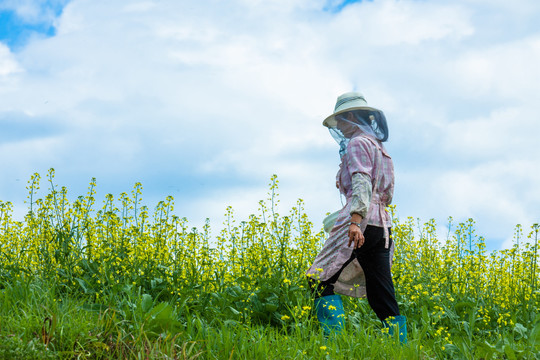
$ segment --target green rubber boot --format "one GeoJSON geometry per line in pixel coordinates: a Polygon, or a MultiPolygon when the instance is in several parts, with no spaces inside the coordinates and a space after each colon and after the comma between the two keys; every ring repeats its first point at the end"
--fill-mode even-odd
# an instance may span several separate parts
{"type": "Polygon", "coordinates": [[[388,335],[393,338],[396,330],[399,331],[399,340],[402,345],[407,343],[407,334],[406,317],[401,315],[390,317],[383,321],[383,326],[388,329],[388,335]]]}
{"type": "Polygon", "coordinates": [[[325,338],[328,338],[332,334],[337,334],[343,329],[345,321],[344,320],[345,315],[342,300],[339,295],[331,295],[327,296],[321,297],[315,299],[315,306],[318,320],[322,327],[325,338]]]}

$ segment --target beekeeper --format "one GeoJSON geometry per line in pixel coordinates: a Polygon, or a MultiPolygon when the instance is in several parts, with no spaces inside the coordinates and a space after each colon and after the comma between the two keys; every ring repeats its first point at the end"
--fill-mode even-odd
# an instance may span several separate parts
{"type": "Polygon", "coordinates": [[[338,213],[334,225],[330,226],[329,236],[307,273],[311,289],[315,299],[315,305],[318,319],[327,337],[334,332],[338,332],[344,327],[344,309],[340,294],[359,298],[367,296],[369,304],[391,335],[397,328],[402,343],[406,342],[406,328],[405,317],[400,315],[391,274],[391,266],[394,246],[391,235],[391,219],[385,208],[391,203],[394,189],[394,171],[392,159],[382,144],[387,141],[389,133],[386,119],[382,111],[368,105],[363,95],[357,92],[348,92],[338,97],[333,114],[327,117],[323,122],[339,145],[341,161],[337,175],[336,184],[340,192],[346,199],[346,203],[338,213]]]}

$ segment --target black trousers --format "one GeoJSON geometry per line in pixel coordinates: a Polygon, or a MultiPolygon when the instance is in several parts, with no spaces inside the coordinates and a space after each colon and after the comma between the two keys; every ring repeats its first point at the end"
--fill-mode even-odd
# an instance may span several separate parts
{"type": "Polygon", "coordinates": [[[308,277],[310,287],[314,297],[328,296],[334,294],[334,288],[333,284],[337,281],[343,269],[352,261],[356,258],[362,267],[365,274],[367,299],[369,304],[381,321],[391,316],[396,316],[400,314],[397,302],[395,298],[395,292],[390,270],[389,257],[390,256],[389,249],[385,248],[384,228],[368,225],[364,233],[365,241],[360,248],[353,250],[351,257],[337,273],[329,279],[325,281],[318,281],[308,277]]]}

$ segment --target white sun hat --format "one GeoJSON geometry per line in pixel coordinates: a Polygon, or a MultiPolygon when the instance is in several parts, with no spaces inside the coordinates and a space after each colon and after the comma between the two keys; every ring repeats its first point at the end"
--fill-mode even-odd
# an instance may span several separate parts
{"type": "Polygon", "coordinates": [[[338,97],[336,102],[333,114],[329,116],[323,121],[323,125],[329,128],[333,128],[336,127],[337,123],[335,116],[349,111],[358,110],[367,110],[377,112],[383,112],[376,108],[369,106],[363,95],[359,92],[348,92],[343,94],[338,97]]]}

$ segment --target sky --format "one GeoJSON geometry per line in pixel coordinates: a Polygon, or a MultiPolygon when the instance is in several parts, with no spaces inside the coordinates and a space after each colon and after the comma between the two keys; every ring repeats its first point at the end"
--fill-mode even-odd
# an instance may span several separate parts
{"type": "Polygon", "coordinates": [[[215,235],[221,228],[227,206],[232,206],[239,221],[258,211],[258,200],[266,199],[271,175],[277,174],[279,181],[279,213],[286,214],[300,197],[311,220],[318,229],[326,213],[338,210],[342,203],[334,182],[339,163],[338,147],[321,121],[332,112],[337,96],[351,90],[363,92],[369,104],[385,111],[391,133],[386,146],[394,161],[396,180],[394,201],[400,221],[412,216],[422,223],[435,218],[442,238],[447,232],[448,216],[456,223],[474,218],[477,234],[485,238],[489,250],[510,247],[516,224],[522,224],[527,234],[532,224],[540,222],[540,120],[540,24],[540,2],[536,0],[384,0],[362,1],[316,0],[139,0],[0,0],[0,200],[13,202],[16,216],[22,217],[26,211],[27,181],[34,172],[42,174],[42,195],[46,194],[45,176],[49,168],[55,168],[57,185],[65,185],[73,197],[85,194],[91,178],[96,177],[98,195],[129,193],[136,182],[142,182],[144,202],[151,207],[168,195],[175,197],[175,213],[198,227],[209,217],[215,235]]]}

